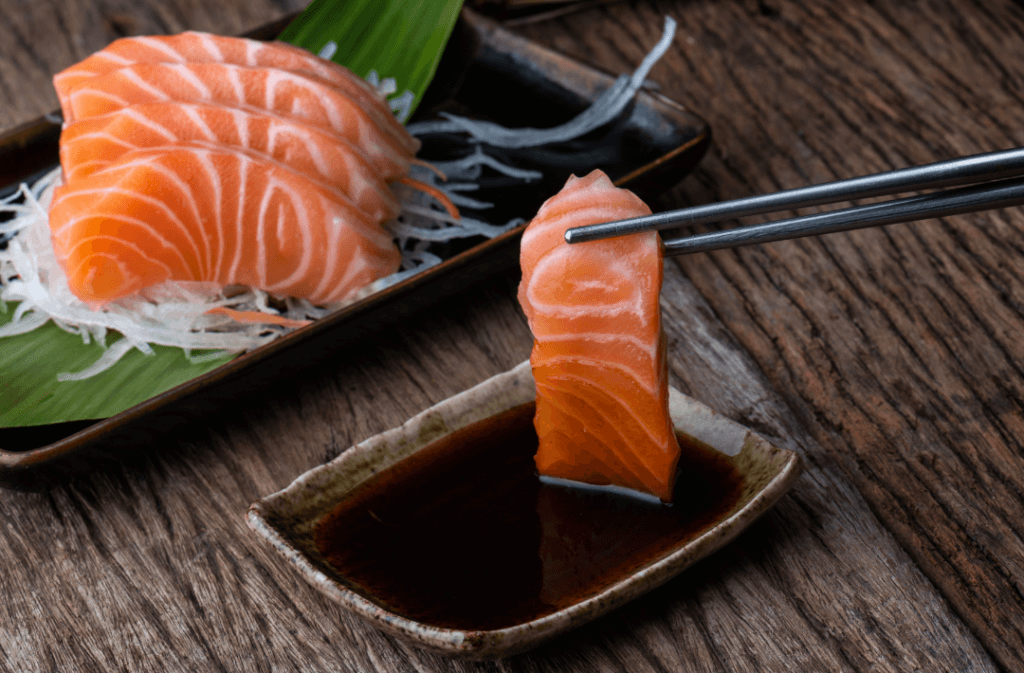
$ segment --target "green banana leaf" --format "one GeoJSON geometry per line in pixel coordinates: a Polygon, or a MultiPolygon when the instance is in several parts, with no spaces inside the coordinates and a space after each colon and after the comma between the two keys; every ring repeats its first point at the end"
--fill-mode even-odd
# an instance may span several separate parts
{"type": "MultiPolygon", "coordinates": [[[[29,333],[0,339],[0,427],[19,427],[108,417],[230,361],[231,356],[200,364],[191,364],[180,349],[157,346],[149,357],[134,349],[109,370],[85,380],[58,382],[58,373],[81,371],[97,360],[103,352],[99,344],[84,345],[81,339],[49,323],[29,333]]],[[[462,0],[316,0],[281,34],[280,39],[320,54],[329,41],[337,45],[331,59],[364,76],[375,70],[381,79],[395,78],[398,98],[405,94],[404,118],[410,114],[431,81],[462,4],[462,0]]],[[[8,323],[17,305],[9,302],[6,312],[0,311],[0,325],[8,323]]],[[[121,337],[114,332],[107,337],[110,344],[121,337]]]]}
{"type": "Polygon", "coordinates": [[[315,0],[310,6],[284,30],[279,39],[310,50],[345,66],[364,78],[375,71],[380,79],[395,78],[398,98],[405,96],[410,99],[399,115],[404,122],[415,108],[433,77],[462,5],[462,0],[315,0]]]}
{"type": "MultiPolygon", "coordinates": [[[[92,364],[103,354],[103,347],[95,343],[85,345],[80,337],[67,333],[51,322],[31,332],[0,339],[0,427],[17,427],[69,421],[106,418],[232,360],[230,355],[199,364],[191,364],[181,349],[155,346],[153,355],[145,355],[136,349],[129,352],[113,368],[91,378],[79,381],[58,381],[57,374],[79,372],[92,364]]],[[[0,325],[10,322],[15,304],[8,304],[7,313],[0,313],[0,325]]],[[[121,337],[111,332],[108,336],[108,345],[121,337]]]]}

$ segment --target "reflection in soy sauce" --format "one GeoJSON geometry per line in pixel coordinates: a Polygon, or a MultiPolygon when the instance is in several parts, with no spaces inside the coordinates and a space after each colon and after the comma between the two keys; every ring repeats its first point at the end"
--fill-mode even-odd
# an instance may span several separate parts
{"type": "Polygon", "coordinates": [[[532,460],[538,443],[532,424],[532,402],[460,430],[366,482],[342,502],[318,526],[315,539],[323,557],[343,582],[369,599],[402,616],[435,626],[483,630],[503,628],[544,616],[597,593],[701,532],[735,505],[743,490],[742,478],[729,458],[696,446],[687,446],[672,507],[610,492],[540,483],[532,460]]]}

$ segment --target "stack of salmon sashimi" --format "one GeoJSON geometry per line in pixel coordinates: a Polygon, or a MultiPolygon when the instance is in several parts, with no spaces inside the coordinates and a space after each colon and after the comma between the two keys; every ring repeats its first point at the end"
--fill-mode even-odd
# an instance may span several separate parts
{"type": "Polygon", "coordinates": [[[521,250],[522,280],[518,295],[534,336],[531,363],[537,390],[535,424],[540,442],[535,461],[541,475],[598,485],[613,485],[648,493],[666,502],[671,502],[680,450],[669,414],[666,345],[661,325],[659,299],[663,270],[663,251],[656,231],[570,246],[563,240],[567,228],[648,215],[652,211],[628,190],[616,188],[604,173],[598,170],[583,178],[572,177],[558,194],[546,201],[523,235],[521,250]]]}
{"type": "Polygon", "coordinates": [[[388,184],[404,180],[419,144],[395,118],[379,92],[349,70],[290,45],[186,32],[178,36],[125,38],[54,77],[64,117],[61,145],[62,185],[56,189],[50,211],[51,240],[72,292],[94,308],[168,280],[247,286],[324,305],[345,300],[367,284],[397,271],[401,256],[382,223],[397,214],[398,206],[388,184]]]}

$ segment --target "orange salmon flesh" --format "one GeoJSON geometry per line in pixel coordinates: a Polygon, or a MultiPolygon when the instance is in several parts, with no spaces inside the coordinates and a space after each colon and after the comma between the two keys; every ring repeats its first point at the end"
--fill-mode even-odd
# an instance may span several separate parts
{"type": "Polygon", "coordinates": [[[535,424],[540,442],[535,461],[540,474],[598,485],[615,485],[649,493],[667,502],[671,500],[680,450],[669,414],[666,345],[660,318],[659,297],[663,271],[663,252],[656,231],[570,246],[563,240],[567,228],[651,214],[649,208],[631,192],[615,187],[604,173],[598,170],[583,178],[570,177],[564,188],[544,204],[524,233],[521,246],[522,281],[517,292],[535,339],[531,359],[537,391],[535,424]]]}
{"type": "Polygon", "coordinates": [[[124,38],[53,77],[65,120],[61,138],[62,185],[55,190],[50,213],[51,238],[72,292],[94,308],[167,280],[241,284],[322,304],[344,301],[367,284],[397,271],[401,255],[381,225],[400,211],[388,184],[405,179],[419,144],[394,117],[385,99],[372,87],[349,70],[285,43],[268,43],[189,32],[174,36],[124,38]]]}

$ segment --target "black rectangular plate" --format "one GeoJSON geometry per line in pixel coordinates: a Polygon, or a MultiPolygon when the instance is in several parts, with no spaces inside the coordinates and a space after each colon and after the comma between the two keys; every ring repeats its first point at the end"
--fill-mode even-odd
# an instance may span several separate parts
{"type": "MultiPolygon", "coordinates": [[[[408,321],[436,302],[465,290],[484,277],[516,266],[523,225],[493,239],[451,248],[444,263],[348,306],[327,317],[107,419],[0,430],[0,487],[34,489],[97,469],[98,465],[169,431],[201,420],[232,402],[294,376],[344,348],[391,325],[408,321]]],[[[416,116],[427,119],[443,109],[516,126],[550,127],[564,122],[587,107],[615,78],[518,37],[468,10],[463,10],[434,80],[416,116]]],[[[504,156],[511,164],[544,170],[545,178],[494,198],[500,201],[490,220],[497,223],[514,215],[529,218],[546,198],[557,192],[571,173],[582,175],[601,167],[615,182],[648,200],[678,182],[700,161],[710,142],[710,131],[705,122],[676,103],[654,92],[642,91],[618,120],[572,143],[544,152],[524,150],[504,156]]],[[[58,164],[59,113],[22,125],[0,138],[0,183],[5,193],[58,164]]],[[[255,31],[252,36],[271,40],[288,22],[284,20],[255,31]]],[[[424,152],[444,152],[445,138],[425,141],[424,152]]]]}

